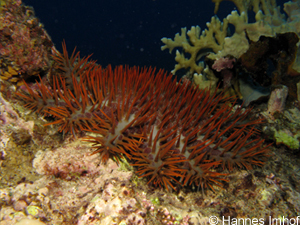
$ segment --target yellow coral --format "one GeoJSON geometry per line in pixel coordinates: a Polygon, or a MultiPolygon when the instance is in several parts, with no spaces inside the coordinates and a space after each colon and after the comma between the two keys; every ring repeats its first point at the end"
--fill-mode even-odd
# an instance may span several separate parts
{"type": "Polygon", "coordinates": [[[18,72],[10,66],[8,66],[7,69],[8,71],[3,72],[0,76],[1,79],[6,80],[7,80],[11,78],[16,75],[18,75],[18,72]]]}
{"type": "MultiPolygon", "coordinates": [[[[204,63],[199,61],[201,57],[211,51],[208,57],[213,60],[230,55],[236,58],[238,58],[248,50],[249,46],[249,39],[254,42],[258,41],[261,36],[274,37],[279,33],[296,32],[300,37],[300,3],[295,1],[284,4],[284,10],[289,18],[287,20],[285,14],[281,13],[280,9],[275,0],[229,0],[235,4],[239,11],[233,11],[221,22],[216,16],[212,17],[211,22],[207,24],[207,29],[201,32],[200,26],[193,26],[188,32],[186,28],[181,28],[181,34],[177,33],[174,39],[166,38],[162,38],[162,41],[165,45],[161,47],[162,50],[169,49],[170,54],[174,48],[182,48],[181,52],[177,50],[175,59],[177,63],[172,73],[174,74],[180,69],[189,69],[188,74],[191,78],[194,72],[200,74],[204,69],[204,63]],[[248,23],[248,11],[252,10],[255,14],[255,23],[248,23]],[[228,24],[232,24],[235,28],[235,32],[231,37],[227,37],[228,24]],[[190,55],[189,59],[186,55],[190,55]]],[[[300,53],[299,53],[292,67],[293,70],[300,72],[300,53]]],[[[215,12],[218,11],[220,4],[223,0],[212,0],[215,4],[215,12]]]]}
{"type": "Polygon", "coordinates": [[[165,45],[161,47],[161,50],[169,49],[170,54],[175,47],[181,47],[185,51],[180,53],[177,49],[175,59],[177,63],[172,73],[175,74],[180,68],[189,69],[190,73],[197,72],[198,74],[202,72],[204,68],[201,62],[197,64],[197,62],[203,55],[212,50],[215,53],[223,49],[224,41],[227,34],[228,22],[225,18],[222,23],[217,17],[212,17],[211,22],[207,24],[207,28],[201,32],[201,28],[198,26],[192,26],[188,32],[186,28],[181,28],[181,34],[177,33],[173,40],[169,38],[162,38],[161,40],[165,45]],[[189,54],[192,56],[188,59],[185,56],[184,52],[189,54]]]}
{"type": "MultiPolygon", "coordinates": [[[[227,0],[233,2],[236,6],[238,10],[240,13],[245,12],[246,14],[247,19],[248,17],[247,12],[250,10],[252,10],[255,14],[259,12],[258,11],[262,10],[266,16],[268,13],[268,15],[272,14],[273,15],[277,14],[277,16],[280,15],[280,17],[284,16],[280,14],[280,11],[276,4],[276,0],[227,0]]],[[[213,0],[211,1],[215,3],[215,7],[214,12],[216,14],[218,12],[220,4],[223,0],[213,0]]]]}

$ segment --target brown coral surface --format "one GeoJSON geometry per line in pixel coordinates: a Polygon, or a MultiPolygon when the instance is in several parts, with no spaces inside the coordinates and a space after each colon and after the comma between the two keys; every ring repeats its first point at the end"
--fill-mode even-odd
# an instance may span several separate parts
{"type": "Polygon", "coordinates": [[[23,79],[27,79],[38,75],[39,74],[46,74],[50,67],[51,50],[53,46],[51,39],[39,21],[34,15],[34,11],[31,7],[23,5],[21,1],[1,1],[0,10],[0,78],[3,80],[7,80],[12,83],[19,85],[21,85],[23,79]]]}
{"type": "Polygon", "coordinates": [[[235,99],[226,97],[216,93],[210,96],[209,91],[196,89],[187,81],[177,83],[172,77],[161,70],[157,72],[152,68],[143,68],[123,66],[119,66],[114,69],[109,66],[105,69],[93,62],[88,62],[86,57],[81,59],[75,52],[69,58],[64,44],[64,54],[56,53],[54,58],[61,72],[60,76],[53,75],[51,86],[41,81],[34,89],[26,84],[26,90],[18,93],[21,98],[26,101],[26,107],[45,115],[51,115],[55,120],[47,125],[54,124],[59,125],[59,131],[65,134],[71,133],[76,137],[82,130],[94,134],[84,139],[91,142],[104,164],[110,158],[114,158],[118,161],[121,157],[126,157],[136,169],[136,173],[141,177],[147,177],[148,183],[158,187],[164,187],[168,190],[184,186],[195,186],[199,188],[213,188],[213,184],[220,186],[226,180],[222,171],[227,168],[231,170],[235,167],[244,167],[249,170],[254,165],[262,166],[270,146],[264,145],[264,140],[259,137],[256,125],[263,123],[261,119],[255,119],[251,117],[250,109],[245,110],[240,107],[234,108],[235,99]]]}

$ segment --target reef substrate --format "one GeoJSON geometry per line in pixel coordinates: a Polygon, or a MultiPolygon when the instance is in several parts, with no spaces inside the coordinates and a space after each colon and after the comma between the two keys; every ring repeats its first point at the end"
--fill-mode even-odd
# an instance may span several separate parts
{"type": "Polygon", "coordinates": [[[230,172],[235,167],[251,169],[253,165],[262,166],[269,151],[269,145],[265,145],[256,127],[262,120],[251,115],[251,110],[240,107],[235,107],[235,99],[216,92],[211,95],[209,90],[200,90],[192,85],[189,81],[183,80],[178,82],[162,70],[157,71],[152,68],[144,68],[121,66],[103,68],[92,61],[88,61],[89,57],[80,58],[79,54],[74,51],[70,58],[63,44],[64,54],[57,52],[53,55],[55,68],[60,73],[52,73],[51,82],[47,83],[41,79],[39,83],[23,86],[17,95],[26,102],[25,107],[44,115],[52,116],[55,120],[45,125],[57,125],[60,132],[71,133],[75,136],[83,131],[91,135],[82,139],[92,143],[96,153],[101,157],[102,163],[106,163],[109,158],[119,159],[125,156],[134,167],[137,175],[148,179],[148,183],[157,187],[164,187],[168,190],[179,188],[183,186],[195,186],[202,189],[208,187],[214,190],[213,185],[222,186],[222,182],[226,180],[226,174],[222,172],[227,168],[230,172]]]}

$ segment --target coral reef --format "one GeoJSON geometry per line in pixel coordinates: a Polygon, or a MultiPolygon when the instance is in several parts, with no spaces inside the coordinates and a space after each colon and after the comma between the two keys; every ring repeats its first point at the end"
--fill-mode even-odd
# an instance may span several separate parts
{"type": "Polygon", "coordinates": [[[2,198],[1,206],[3,206],[0,215],[6,215],[6,218],[0,218],[10,222],[10,224],[15,221],[20,219],[20,214],[16,219],[16,215],[13,215],[13,211],[20,212],[22,218],[26,217],[33,218],[38,218],[43,221],[51,221],[56,224],[61,224],[64,220],[70,224],[74,224],[72,221],[76,220],[73,215],[80,210],[80,208],[91,201],[96,194],[105,186],[106,182],[114,182],[110,179],[120,178],[119,182],[128,182],[132,173],[119,171],[118,172],[116,163],[109,161],[105,166],[99,163],[100,159],[95,155],[91,155],[92,152],[89,146],[78,145],[78,143],[73,143],[56,149],[53,151],[39,151],[32,165],[36,167],[39,174],[47,175],[38,180],[33,183],[22,183],[16,187],[10,197],[5,195],[7,189],[1,190],[2,198]],[[7,212],[12,207],[3,207],[10,204],[14,204],[12,212],[8,214],[7,212]]]}
{"type": "Polygon", "coordinates": [[[21,181],[25,181],[36,178],[31,165],[31,161],[34,156],[34,149],[26,150],[26,147],[32,143],[32,138],[34,131],[34,123],[32,120],[27,122],[19,116],[17,112],[13,108],[11,104],[3,98],[3,94],[0,92],[0,169],[0,174],[1,180],[0,187],[7,186],[12,186],[16,184],[21,181]]]}
{"type": "MultiPolygon", "coordinates": [[[[289,98],[296,99],[295,93],[297,89],[296,84],[300,81],[298,49],[299,43],[299,4],[297,1],[284,3],[284,8],[287,18],[280,10],[275,1],[267,0],[252,0],[250,1],[233,1],[236,5],[239,11],[233,11],[221,22],[216,15],[212,17],[211,22],[207,23],[207,28],[202,31],[198,26],[192,27],[188,32],[186,28],[182,28],[181,34],[177,33],[174,39],[166,38],[161,39],[165,45],[161,47],[162,50],[169,49],[170,53],[175,49],[181,49],[181,51],[177,50],[175,60],[177,63],[172,73],[182,70],[188,78],[201,88],[210,87],[215,87],[224,88],[228,94],[237,96],[245,101],[245,105],[262,97],[270,94],[270,85],[287,85],[289,93],[289,98]],[[224,77],[212,66],[217,61],[225,57],[230,57],[236,59],[235,67],[231,70],[230,77],[235,77],[228,83],[228,75],[224,77]],[[249,22],[248,14],[249,10],[255,13],[255,22],[249,22]],[[229,31],[229,24],[234,26],[235,32],[231,35],[229,31]],[[243,89],[248,89],[248,92],[242,92],[243,89]],[[269,64],[271,60],[273,65],[269,64]]],[[[222,0],[214,0],[216,13],[222,0]]]]}
{"type": "Polygon", "coordinates": [[[93,155],[90,146],[82,144],[79,140],[78,142],[65,143],[64,146],[48,151],[39,151],[34,160],[33,165],[38,173],[45,176],[31,183],[22,183],[13,188],[0,189],[0,215],[1,225],[8,224],[12,224],[25,219],[38,219],[47,224],[147,224],[147,221],[155,221],[156,224],[168,224],[173,221],[182,224],[188,224],[188,216],[181,217],[176,213],[171,213],[157,202],[154,205],[141,187],[134,186],[131,181],[135,175],[130,171],[122,171],[120,167],[110,159],[104,164],[100,163],[101,159],[97,155],[93,155]]]}
{"type": "Polygon", "coordinates": [[[16,94],[16,89],[14,85],[7,86],[1,84],[2,88],[6,89],[0,93],[0,167],[1,165],[0,174],[0,188],[9,186],[13,186],[21,182],[32,182],[40,177],[34,172],[34,168],[32,168],[32,161],[35,155],[40,148],[40,146],[46,146],[50,149],[59,146],[62,142],[60,135],[56,134],[57,130],[49,126],[45,127],[46,120],[40,116],[29,114],[27,109],[25,109],[17,103],[15,92],[16,94]]]}
{"type": "Polygon", "coordinates": [[[213,184],[222,185],[222,181],[226,181],[225,175],[214,170],[220,166],[223,170],[227,167],[230,171],[235,167],[252,169],[252,165],[262,166],[270,147],[263,144],[264,140],[257,136],[258,132],[256,126],[262,123],[261,119],[252,117],[250,109],[244,110],[240,107],[233,107],[236,99],[224,97],[216,93],[210,95],[208,91],[195,88],[187,81],[177,83],[161,70],[155,73],[153,68],[133,68],[118,66],[114,70],[109,66],[105,69],[93,63],[87,63],[87,58],[80,59],[79,55],[74,53],[69,57],[64,46],[64,54],[53,57],[62,69],[66,64],[74,68],[80,68],[80,73],[71,73],[73,89],[69,89],[64,75],[53,77],[52,87],[46,85],[42,80],[37,89],[32,89],[25,83],[27,92],[23,90],[17,94],[26,102],[25,106],[43,115],[53,115],[54,121],[45,125],[58,125],[58,130],[65,134],[72,133],[74,137],[84,131],[94,134],[83,139],[92,143],[95,150],[94,154],[98,153],[103,164],[111,157],[118,161],[125,156],[136,169],[136,173],[141,177],[147,177],[148,183],[158,187],[164,187],[168,190],[172,189],[176,190],[182,186],[195,186],[202,189],[209,188],[214,189],[213,184]],[[75,62],[79,64],[84,66],[76,66],[75,62]]]}
{"type": "MultiPolygon", "coordinates": [[[[282,112],[276,111],[272,114],[266,106],[266,111],[260,113],[266,118],[268,122],[268,126],[265,128],[264,133],[266,133],[270,139],[273,139],[278,146],[284,145],[295,152],[299,151],[300,141],[299,130],[300,132],[300,119],[299,115],[300,111],[297,107],[294,106],[287,109],[281,109],[282,97],[286,93],[281,94],[279,90],[279,98],[275,97],[274,109],[272,106],[271,110],[276,110],[278,106],[281,111],[282,112]]],[[[282,92],[286,92],[283,89],[282,92]]]]}
{"type": "Polygon", "coordinates": [[[215,186],[215,192],[207,192],[205,196],[198,192],[186,192],[182,190],[177,193],[168,193],[162,190],[154,189],[146,185],[146,181],[136,178],[133,171],[125,171],[121,168],[123,163],[118,164],[110,159],[104,164],[100,163],[100,159],[96,154],[92,155],[92,150],[88,144],[84,144],[79,140],[75,142],[65,142],[63,146],[54,149],[40,150],[36,156],[33,163],[37,172],[44,176],[33,182],[27,183],[23,182],[13,187],[0,188],[0,225],[14,224],[25,219],[38,220],[46,224],[147,224],[174,224],[193,225],[208,222],[208,218],[213,215],[220,219],[223,216],[241,218],[246,215],[250,217],[258,217],[267,220],[271,212],[274,218],[284,216],[294,217],[300,213],[299,198],[299,158],[290,159],[283,150],[274,154],[275,161],[267,161],[263,171],[259,168],[252,171],[240,170],[233,171],[227,179],[231,179],[224,190],[215,186]]]}
{"type": "MultiPolygon", "coordinates": [[[[176,57],[175,59],[178,63],[172,73],[174,73],[182,68],[190,68],[190,72],[202,73],[204,67],[200,64],[196,65],[197,61],[200,60],[201,56],[206,49],[212,49],[212,53],[207,57],[215,59],[229,55],[238,58],[248,50],[249,46],[248,37],[252,42],[257,42],[261,36],[270,37],[274,37],[278,34],[281,34],[291,32],[298,34],[299,29],[297,25],[299,8],[296,2],[291,2],[285,3],[284,8],[285,13],[288,15],[289,19],[286,19],[284,14],[280,12],[280,8],[276,6],[275,1],[266,0],[255,1],[233,1],[239,10],[239,14],[237,11],[233,11],[221,22],[216,15],[212,17],[211,22],[207,23],[207,28],[201,32],[200,27],[193,27],[188,31],[182,27],[181,34],[177,33],[175,36],[174,40],[167,38],[162,38],[162,41],[165,45],[161,47],[162,50],[169,49],[170,53],[171,53],[173,49],[179,47],[183,49],[183,52],[189,53],[192,57],[189,59],[185,58],[184,53],[176,52],[176,57]],[[247,14],[250,9],[256,14],[254,23],[249,23],[247,14]],[[232,24],[235,28],[235,32],[232,36],[228,37],[228,24],[232,24]]],[[[216,3],[216,7],[215,12],[217,12],[219,5],[221,1],[212,1],[216,3]]]]}
{"type": "Polygon", "coordinates": [[[50,57],[53,44],[46,31],[44,30],[42,25],[34,15],[32,7],[24,6],[21,1],[17,1],[7,0],[1,5],[0,22],[0,78],[3,80],[7,80],[13,83],[20,85],[24,79],[26,79],[31,76],[37,76],[40,74],[47,73],[50,68],[50,57]]]}
{"type": "MultiPolygon", "coordinates": [[[[0,109],[0,225],[21,224],[121,224],[166,224],[196,225],[208,223],[211,216],[215,216],[219,222],[222,217],[249,218],[262,218],[267,224],[271,218],[296,218],[300,212],[300,188],[299,147],[300,113],[296,102],[286,102],[298,81],[292,67],[296,57],[295,45],[298,40],[295,33],[286,33],[275,36],[261,36],[258,41],[249,42],[246,53],[238,57],[225,54],[217,58],[206,58],[206,67],[203,72],[195,75],[194,79],[202,82],[204,90],[193,87],[190,81],[184,78],[177,83],[167,73],[153,69],[122,66],[103,68],[90,60],[90,56],[81,58],[75,49],[69,57],[64,42],[62,54],[52,48],[52,54],[44,58],[50,67],[40,70],[40,63],[33,71],[40,71],[39,83],[29,79],[23,85],[19,79],[38,74],[34,72],[19,73],[12,65],[5,67],[5,79],[18,85],[1,85],[0,109]],[[269,101],[251,109],[241,108],[234,97],[225,97],[224,93],[245,95],[243,86],[239,86],[239,76],[243,72],[264,87],[274,83],[269,101]],[[278,74],[269,79],[258,75],[265,70],[268,59],[272,59],[278,74]],[[231,87],[234,92],[219,92],[214,90],[218,87],[231,87]],[[274,147],[264,143],[263,137],[274,140],[274,147]],[[283,73],[292,80],[286,84],[283,73]],[[273,49],[274,42],[280,47],[273,49]],[[26,107],[20,105],[20,98],[26,107]],[[45,75],[50,69],[52,74],[45,75]]],[[[27,12],[32,12],[19,1],[6,1],[1,4],[3,12],[21,7],[27,12]]],[[[243,1],[235,1],[239,10],[248,9],[243,1]]],[[[220,39],[225,32],[218,33],[216,27],[214,33],[210,35],[220,39]]],[[[210,26],[219,24],[216,18],[210,26]]],[[[216,50],[222,47],[211,44],[216,50]]],[[[201,32],[195,27],[195,35],[201,32]]],[[[194,64],[198,70],[202,64],[194,64]]],[[[28,45],[29,50],[36,46],[28,45]]]]}

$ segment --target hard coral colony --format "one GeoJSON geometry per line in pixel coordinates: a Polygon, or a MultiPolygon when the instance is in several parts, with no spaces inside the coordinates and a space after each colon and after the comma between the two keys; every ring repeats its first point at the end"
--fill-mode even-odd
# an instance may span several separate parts
{"type": "Polygon", "coordinates": [[[168,190],[175,189],[184,186],[195,186],[199,188],[210,188],[214,190],[213,185],[221,186],[221,181],[227,181],[224,174],[216,171],[217,167],[231,170],[235,167],[244,167],[251,170],[252,165],[262,166],[269,149],[262,138],[256,137],[258,132],[254,127],[263,121],[251,117],[249,109],[245,110],[240,107],[234,111],[235,100],[216,93],[210,95],[208,90],[200,90],[192,86],[189,81],[182,81],[178,82],[161,70],[157,72],[152,68],[143,68],[123,66],[119,66],[114,69],[109,66],[105,69],[93,62],[88,62],[88,57],[80,59],[79,53],[75,54],[75,50],[69,59],[65,44],[63,44],[64,54],[56,52],[53,57],[62,75],[56,76],[52,75],[52,87],[41,80],[35,89],[26,84],[26,89],[17,94],[26,102],[26,107],[39,113],[52,116],[56,119],[49,124],[58,124],[60,132],[78,134],[81,130],[95,134],[84,139],[92,143],[96,153],[100,154],[103,163],[112,157],[117,160],[125,156],[134,166],[139,177],[147,177],[148,183],[158,187],[164,187],[168,190]]]}

